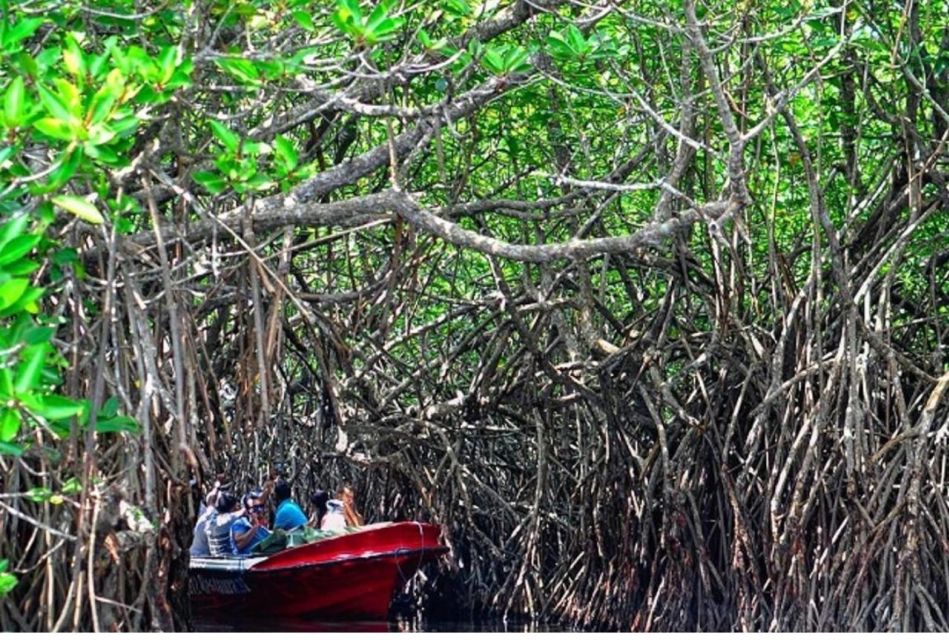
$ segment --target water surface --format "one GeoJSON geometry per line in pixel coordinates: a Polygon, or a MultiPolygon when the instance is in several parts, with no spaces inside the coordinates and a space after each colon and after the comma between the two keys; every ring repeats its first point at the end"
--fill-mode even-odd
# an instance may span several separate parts
{"type": "Polygon", "coordinates": [[[563,625],[534,621],[524,621],[492,619],[488,620],[434,620],[421,617],[410,620],[386,621],[329,621],[321,620],[289,619],[235,618],[222,620],[194,619],[194,630],[205,632],[265,632],[272,631],[301,632],[498,632],[524,632],[567,631],[575,630],[563,625]]]}

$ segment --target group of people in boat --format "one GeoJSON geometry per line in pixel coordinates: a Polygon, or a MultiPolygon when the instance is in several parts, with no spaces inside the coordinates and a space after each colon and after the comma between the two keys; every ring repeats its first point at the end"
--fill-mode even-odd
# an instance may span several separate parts
{"type": "Polygon", "coordinates": [[[349,527],[361,526],[365,523],[355,504],[355,495],[350,487],[344,486],[333,500],[324,490],[316,491],[310,498],[313,514],[308,518],[300,506],[292,497],[291,485],[283,478],[265,483],[262,489],[249,491],[240,498],[219,481],[202,501],[190,551],[192,556],[223,556],[248,554],[275,530],[289,532],[307,527],[328,531],[341,531],[349,527]],[[276,507],[271,521],[269,503],[272,495],[276,507]]]}

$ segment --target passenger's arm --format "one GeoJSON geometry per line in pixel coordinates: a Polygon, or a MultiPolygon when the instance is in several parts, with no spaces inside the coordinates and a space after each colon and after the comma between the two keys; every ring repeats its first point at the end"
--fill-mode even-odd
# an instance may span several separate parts
{"type": "Polygon", "coordinates": [[[253,524],[250,529],[243,533],[234,532],[234,539],[236,547],[241,551],[247,547],[250,542],[252,542],[261,525],[257,524],[253,524]]]}

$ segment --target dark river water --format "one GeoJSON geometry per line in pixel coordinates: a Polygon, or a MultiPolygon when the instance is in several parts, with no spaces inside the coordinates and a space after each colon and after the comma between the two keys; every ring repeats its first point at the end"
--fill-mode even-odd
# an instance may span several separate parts
{"type": "Polygon", "coordinates": [[[196,618],[193,622],[195,631],[210,632],[238,631],[243,632],[389,632],[519,632],[570,631],[575,630],[565,626],[534,621],[470,620],[458,620],[454,621],[418,619],[399,621],[329,621],[258,619],[205,620],[196,618]]]}

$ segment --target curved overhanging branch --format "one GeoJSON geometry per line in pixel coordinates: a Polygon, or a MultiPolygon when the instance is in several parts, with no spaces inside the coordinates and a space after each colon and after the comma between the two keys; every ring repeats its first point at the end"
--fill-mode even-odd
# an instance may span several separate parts
{"type": "MultiPolygon", "coordinates": [[[[331,203],[298,203],[292,196],[279,199],[269,198],[256,203],[249,220],[255,232],[266,232],[285,227],[331,226],[353,228],[370,222],[401,217],[418,230],[431,234],[455,246],[494,256],[527,263],[545,263],[565,259],[581,259],[600,254],[631,253],[648,246],[655,246],[667,238],[701,220],[718,221],[719,226],[739,205],[731,200],[714,201],[703,206],[680,211],[677,216],[660,222],[652,222],[632,234],[588,239],[575,238],[562,243],[534,244],[516,244],[469,230],[446,218],[425,209],[409,194],[394,189],[331,203]]],[[[236,230],[241,228],[242,219],[240,208],[225,216],[193,225],[183,234],[171,226],[162,230],[167,240],[184,239],[193,242],[211,238],[213,227],[226,227],[236,230]]],[[[154,243],[154,234],[146,232],[124,238],[126,246],[148,246],[154,243]]]]}
{"type": "Polygon", "coordinates": [[[538,244],[514,244],[468,230],[453,222],[423,209],[408,194],[391,191],[392,208],[414,227],[432,234],[453,245],[520,262],[535,263],[545,263],[563,259],[573,259],[586,258],[597,254],[628,253],[657,244],[679,231],[706,217],[718,219],[724,217],[735,205],[727,201],[716,201],[698,209],[690,209],[680,212],[678,216],[661,222],[649,224],[634,233],[626,235],[591,239],[573,239],[560,243],[538,244]]]}

